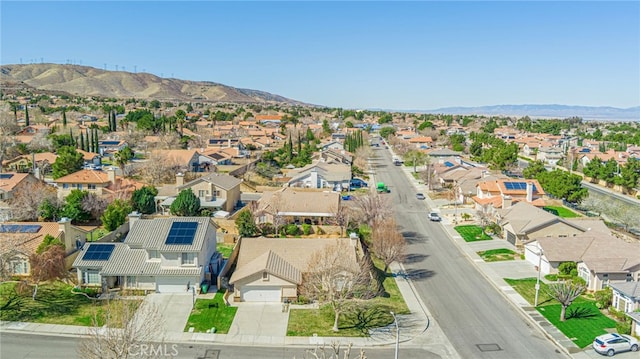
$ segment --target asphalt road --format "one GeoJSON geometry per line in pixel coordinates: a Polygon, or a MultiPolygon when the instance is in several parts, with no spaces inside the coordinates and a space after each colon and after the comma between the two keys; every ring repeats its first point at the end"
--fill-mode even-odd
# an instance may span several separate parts
{"type": "MultiPolygon", "coordinates": [[[[155,358],[206,359],[278,359],[313,358],[308,353],[305,357],[305,348],[297,347],[293,348],[263,347],[221,346],[214,343],[210,345],[167,344],[154,345],[155,353],[149,349],[133,348],[129,357],[133,359],[150,357],[155,358]]],[[[64,359],[81,358],[77,352],[78,342],[82,339],[72,337],[50,336],[3,332],[0,338],[0,358],[5,359],[64,359]]],[[[440,357],[423,349],[406,349],[402,348],[401,358],[436,359],[440,357]]],[[[395,349],[364,348],[366,357],[372,359],[384,359],[393,358],[395,349]]],[[[351,358],[355,357],[359,350],[352,349],[351,358]]]]}
{"type": "Polygon", "coordinates": [[[463,358],[565,358],[566,356],[535,327],[530,324],[488,281],[456,246],[448,236],[440,223],[427,221],[427,202],[416,199],[416,191],[400,167],[392,165],[390,152],[382,147],[374,150],[378,157],[371,162],[375,170],[376,182],[383,181],[389,186],[391,192],[383,195],[391,196],[396,213],[396,219],[408,244],[408,257],[404,264],[407,272],[413,280],[418,293],[458,353],[463,358]]]}

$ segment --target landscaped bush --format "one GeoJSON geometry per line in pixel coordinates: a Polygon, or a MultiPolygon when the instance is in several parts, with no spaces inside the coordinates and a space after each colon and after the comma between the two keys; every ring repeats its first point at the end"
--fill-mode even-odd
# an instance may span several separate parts
{"type": "Polygon", "coordinates": [[[259,229],[262,235],[265,236],[275,234],[275,228],[272,223],[264,223],[259,225],[259,229]]]}
{"type": "Polygon", "coordinates": [[[594,292],[594,298],[596,301],[596,305],[601,309],[603,308],[607,308],[611,305],[612,301],[612,292],[610,288],[605,289],[594,292]]]}
{"type": "Polygon", "coordinates": [[[304,235],[308,235],[311,234],[312,228],[313,227],[309,224],[302,224],[302,231],[304,235]]]}
{"type": "Polygon", "coordinates": [[[326,234],[326,232],[319,226],[317,226],[317,228],[316,233],[320,235],[326,234]]]}
{"type": "Polygon", "coordinates": [[[298,226],[295,224],[288,224],[284,229],[285,234],[288,235],[294,236],[298,235],[300,230],[298,226]]]}
{"type": "Polygon", "coordinates": [[[577,268],[577,264],[574,262],[564,262],[559,265],[558,270],[559,270],[559,274],[567,275],[571,275],[572,270],[578,269],[577,268]]]}
{"type": "Polygon", "coordinates": [[[616,323],[616,331],[621,334],[625,334],[630,335],[631,333],[631,323],[625,320],[624,322],[620,322],[616,323]]]}
{"type": "Polygon", "coordinates": [[[544,276],[544,278],[550,281],[554,282],[558,280],[558,275],[556,274],[548,274],[544,276]]]}

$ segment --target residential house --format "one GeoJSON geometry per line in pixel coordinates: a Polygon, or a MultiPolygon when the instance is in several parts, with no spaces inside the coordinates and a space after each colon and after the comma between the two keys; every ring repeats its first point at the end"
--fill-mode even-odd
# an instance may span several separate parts
{"type": "Polygon", "coordinates": [[[353,154],[345,150],[337,150],[329,148],[329,149],[319,152],[318,156],[321,160],[325,162],[337,162],[342,163],[348,165],[352,164],[354,158],[353,154]]]}
{"type": "Polygon", "coordinates": [[[103,243],[91,242],[84,245],[73,264],[77,271],[78,283],[82,286],[100,286],[104,289],[117,287],[153,291],[161,293],[185,293],[198,291],[202,283],[215,277],[223,265],[222,258],[216,250],[218,226],[208,217],[180,217],[145,219],[140,219],[139,214],[133,213],[129,216],[130,230],[124,241],[120,243],[103,243]]]}
{"type": "Polygon", "coordinates": [[[613,293],[612,300],[612,307],[619,311],[625,312],[632,320],[631,334],[637,336],[640,334],[640,280],[635,281],[615,282],[609,283],[613,293]]]}
{"type": "Polygon", "coordinates": [[[98,143],[99,153],[104,157],[111,157],[115,153],[123,150],[123,149],[129,145],[123,140],[99,140],[98,143]]]}
{"type": "Polygon", "coordinates": [[[340,191],[348,189],[352,174],[350,165],[335,161],[326,162],[322,161],[317,161],[302,168],[289,171],[286,175],[291,178],[286,184],[290,187],[313,188],[329,188],[336,191],[340,191]]]}
{"type": "Polygon", "coordinates": [[[536,155],[536,160],[542,161],[545,165],[553,167],[557,165],[564,157],[564,154],[561,148],[556,147],[544,146],[540,146],[536,155]]]}
{"type": "Polygon", "coordinates": [[[36,177],[30,174],[26,173],[4,172],[6,173],[0,173],[0,222],[11,220],[13,217],[10,204],[11,199],[14,198],[17,193],[22,190],[27,190],[28,186],[40,181],[36,177]]]}
{"type": "Polygon", "coordinates": [[[508,206],[497,213],[497,222],[502,228],[504,239],[513,244],[519,246],[531,239],[546,236],[571,237],[584,234],[590,230],[589,222],[572,221],[559,217],[524,201],[518,202],[512,205],[508,205],[510,199],[506,198],[503,204],[508,206]]]}
{"type": "Polygon", "coordinates": [[[362,251],[359,240],[352,238],[310,238],[241,238],[236,246],[237,252],[237,259],[235,263],[235,269],[231,275],[229,282],[233,289],[233,301],[238,302],[281,302],[287,300],[297,300],[299,292],[299,287],[303,282],[304,274],[315,270],[310,264],[314,254],[338,243],[345,243],[345,247],[352,249],[348,253],[354,266],[358,265],[358,259],[362,251]]]}
{"type": "Polygon", "coordinates": [[[229,175],[216,173],[212,173],[193,180],[185,184],[183,174],[176,174],[176,186],[170,186],[169,190],[174,189],[174,192],[167,195],[164,190],[155,197],[158,202],[164,214],[168,211],[171,205],[179,193],[184,190],[189,189],[200,199],[200,208],[210,210],[210,212],[221,211],[232,213],[239,204],[241,196],[240,185],[242,180],[229,175]]]}
{"type": "Polygon", "coordinates": [[[57,158],[56,154],[49,152],[44,152],[40,153],[36,153],[21,155],[9,160],[3,161],[2,166],[5,172],[12,172],[29,173],[33,171],[34,176],[38,174],[43,175],[51,171],[51,166],[57,158]]]}
{"type": "Polygon", "coordinates": [[[7,265],[12,266],[8,269],[15,275],[29,275],[31,272],[30,256],[36,253],[37,248],[41,245],[47,235],[59,240],[64,246],[66,256],[72,256],[86,241],[88,231],[71,224],[71,220],[67,218],[62,218],[58,223],[54,222],[6,222],[0,223],[0,238],[2,251],[5,258],[8,258],[7,265]]]}
{"type": "Polygon", "coordinates": [[[22,128],[23,129],[16,134],[19,135],[24,135],[33,136],[37,134],[47,134],[51,131],[50,130],[48,126],[39,124],[35,124],[35,125],[26,126],[22,128]]]}
{"type": "Polygon", "coordinates": [[[433,141],[431,137],[425,136],[421,136],[417,137],[409,138],[408,143],[413,146],[420,149],[427,149],[432,147],[433,143],[433,141]]]}
{"type": "Polygon", "coordinates": [[[564,262],[577,262],[578,275],[586,281],[588,290],[593,291],[603,289],[615,282],[622,283],[640,280],[640,243],[630,243],[611,235],[597,232],[590,232],[578,235],[563,237],[558,236],[536,237],[525,244],[525,259],[536,266],[540,265],[541,274],[557,273],[559,265],[564,262]]]}
{"type": "Polygon", "coordinates": [[[155,158],[163,158],[169,163],[175,164],[174,165],[176,172],[182,171],[193,172],[200,172],[204,171],[208,162],[213,162],[214,160],[205,155],[201,155],[198,151],[192,149],[182,150],[175,149],[173,150],[154,150],[152,153],[155,158]]]}
{"type": "Polygon", "coordinates": [[[101,155],[96,153],[90,152],[85,151],[80,149],[75,149],[78,153],[82,154],[85,166],[97,166],[101,165],[101,155]]]}
{"type": "Polygon", "coordinates": [[[340,151],[344,150],[344,144],[338,141],[331,141],[327,143],[321,145],[320,149],[321,151],[325,151],[330,149],[340,151]]]}
{"type": "Polygon", "coordinates": [[[83,169],[57,179],[53,181],[58,186],[58,198],[63,199],[70,194],[72,190],[83,190],[111,200],[118,198],[129,198],[135,189],[140,189],[145,184],[115,175],[115,168],[109,168],[103,171],[83,169]]]}
{"type": "Polygon", "coordinates": [[[508,208],[514,203],[523,201],[539,207],[545,206],[545,202],[543,198],[545,194],[544,190],[537,180],[533,179],[524,180],[514,179],[499,179],[495,180],[488,180],[478,183],[476,190],[476,195],[472,198],[476,205],[476,210],[482,211],[485,215],[494,216],[497,209],[504,208],[508,208]]]}
{"type": "Polygon", "coordinates": [[[271,223],[273,224],[277,221],[279,225],[291,223],[322,224],[328,222],[333,222],[340,208],[340,193],[323,191],[323,192],[286,187],[276,191],[264,191],[262,196],[257,202],[257,207],[255,213],[257,224],[271,223]]]}

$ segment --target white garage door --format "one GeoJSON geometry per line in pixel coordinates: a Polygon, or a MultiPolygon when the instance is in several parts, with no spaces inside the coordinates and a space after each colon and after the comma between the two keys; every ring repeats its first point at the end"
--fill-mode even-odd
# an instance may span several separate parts
{"type": "Polygon", "coordinates": [[[193,284],[193,282],[190,278],[186,277],[156,277],[156,292],[161,293],[187,293],[187,286],[193,284]]]}
{"type": "Polygon", "coordinates": [[[251,286],[246,286],[242,288],[241,295],[242,301],[249,302],[281,302],[281,287],[251,286]]]}

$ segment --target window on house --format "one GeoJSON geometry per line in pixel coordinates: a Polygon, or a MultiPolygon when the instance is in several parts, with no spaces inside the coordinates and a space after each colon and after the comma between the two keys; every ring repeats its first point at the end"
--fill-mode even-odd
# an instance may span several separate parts
{"type": "Polygon", "coordinates": [[[100,278],[98,270],[86,270],[84,273],[84,280],[85,284],[100,284],[100,278]]]}
{"type": "Polygon", "coordinates": [[[26,261],[22,260],[23,261],[19,261],[13,262],[13,270],[15,274],[28,274],[28,264],[26,261]]]}
{"type": "Polygon", "coordinates": [[[219,197],[220,195],[220,191],[218,190],[214,190],[213,192],[213,196],[215,197],[219,197]]]}
{"type": "Polygon", "coordinates": [[[627,273],[626,276],[626,281],[629,282],[633,281],[633,277],[631,273],[627,273]]]}
{"type": "Polygon", "coordinates": [[[71,185],[72,188],[76,188],[78,186],[75,184],[76,183],[72,184],[71,185]]]}
{"type": "Polygon", "coordinates": [[[268,281],[269,279],[269,274],[267,272],[263,272],[262,275],[263,282],[264,281],[268,281]]]}
{"type": "Polygon", "coordinates": [[[602,289],[606,289],[604,288],[608,287],[609,277],[609,275],[607,274],[603,274],[602,285],[602,289]]]}
{"type": "Polygon", "coordinates": [[[65,183],[62,185],[63,189],[68,189],[69,188],[69,184],[65,183]]]}
{"type": "Polygon", "coordinates": [[[195,253],[182,253],[182,264],[185,265],[194,265],[195,263],[195,253]]]}
{"type": "Polygon", "coordinates": [[[96,189],[96,185],[94,184],[88,184],[88,186],[87,186],[89,190],[94,190],[96,189]]]}
{"type": "Polygon", "coordinates": [[[201,198],[206,197],[207,191],[205,190],[199,190],[198,193],[198,197],[201,198]]]}
{"type": "Polygon", "coordinates": [[[83,185],[82,184],[78,184],[77,187],[80,191],[81,190],[83,189],[83,185]]]}
{"type": "Polygon", "coordinates": [[[136,287],[137,285],[136,277],[134,276],[127,276],[126,279],[126,283],[127,287],[136,287]]]}

